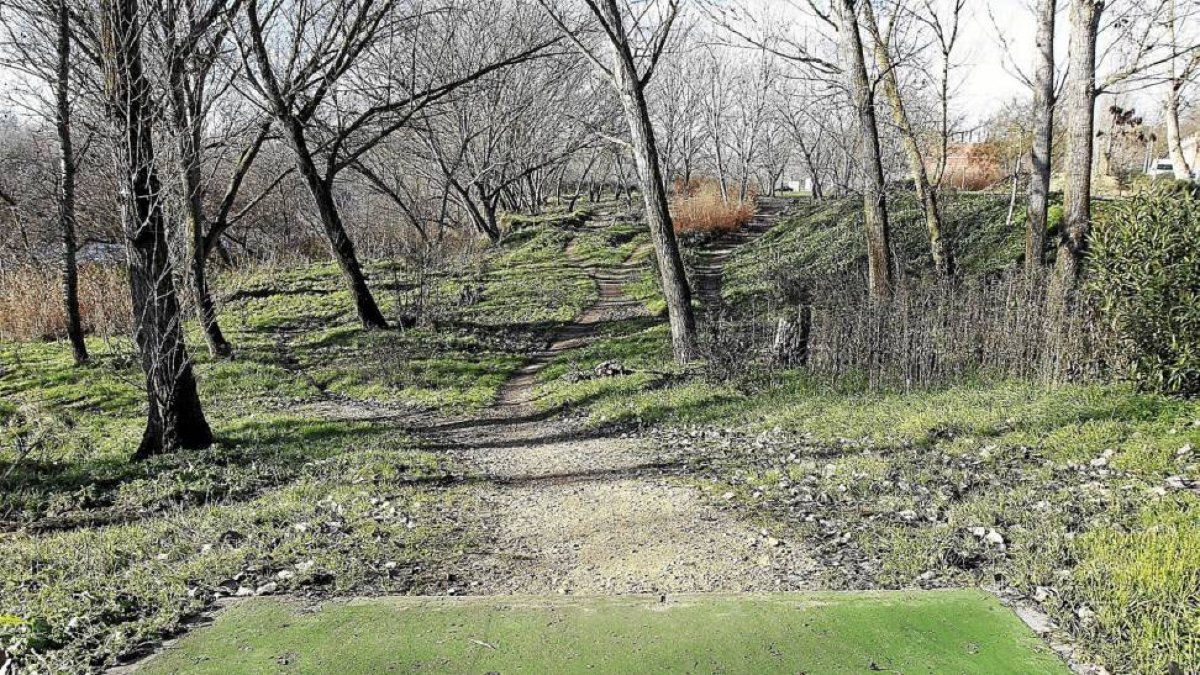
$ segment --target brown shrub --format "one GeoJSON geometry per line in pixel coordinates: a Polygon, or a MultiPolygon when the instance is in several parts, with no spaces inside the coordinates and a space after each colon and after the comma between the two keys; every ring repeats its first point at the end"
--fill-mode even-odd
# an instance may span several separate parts
{"type": "Polygon", "coordinates": [[[694,181],[686,186],[677,184],[674,197],[671,202],[671,211],[676,233],[721,233],[737,231],[752,219],[755,213],[754,196],[745,201],[732,199],[727,202],[722,198],[719,184],[714,180],[694,181]]]}
{"type": "MultiPolygon", "coordinates": [[[[26,266],[0,271],[0,339],[19,341],[59,339],[66,336],[66,321],[62,298],[60,274],[57,269],[40,269],[26,266]]],[[[130,334],[132,311],[126,272],[121,266],[88,264],[79,267],[79,301],[85,333],[108,337],[130,334]]]]}

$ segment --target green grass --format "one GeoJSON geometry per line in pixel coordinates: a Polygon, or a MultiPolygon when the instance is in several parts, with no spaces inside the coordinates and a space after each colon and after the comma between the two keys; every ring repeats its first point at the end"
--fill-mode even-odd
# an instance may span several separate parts
{"type": "MultiPolygon", "coordinates": [[[[815,202],[808,199],[796,200],[796,213],[757,241],[736,251],[726,269],[723,293],[730,302],[741,302],[774,292],[777,281],[799,277],[818,279],[852,270],[866,262],[865,239],[861,231],[861,200],[848,198],[815,202]]],[[[960,268],[967,274],[984,273],[1013,266],[1023,254],[1023,205],[1019,203],[1014,215],[1014,226],[1005,227],[1008,204],[1008,195],[963,193],[944,195],[942,203],[944,221],[960,268]]],[[[897,261],[911,277],[927,273],[931,266],[927,235],[919,204],[911,193],[894,193],[889,204],[892,240],[897,261]]]]}
{"type": "MultiPolygon", "coordinates": [[[[535,223],[469,261],[466,275],[436,278],[435,324],[404,331],[364,331],[357,323],[336,265],[324,264],[247,272],[223,280],[222,325],[237,353],[232,362],[209,359],[194,322],[186,328],[205,411],[218,439],[213,448],[130,462],[144,423],[141,375],[130,340],[89,340],[93,363],[77,369],[65,343],[0,343],[0,476],[7,472],[23,447],[30,449],[0,488],[0,651],[48,671],[93,672],[173,632],[218,594],[275,582],[280,592],[357,593],[428,592],[446,581],[433,572],[447,568],[473,539],[459,519],[473,497],[448,478],[454,470],[445,457],[431,455],[389,421],[357,421],[309,406],[358,406],[369,413],[379,403],[458,412],[489,405],[502,384],[551,329],[579,313],[596,295],[586,273],[561,261],[571,234],[535,223]],[[457,295],[466,284],[482,285],[482,301],[459,308],[457,295]]],[[[385,261],[368,265],[372,286],[386,315],[395,317],[401,300],[391,287],[412,284],[402,267],[385,261]]]]}
{"type": "Polygon", "coordinates": [[[326,604],[314,613],[278,600],[243,603],[226,611],[212,628],[200,630],[151,663],[143,672],[237,673],[295,673],[466,672],[628,673],[633,672],[802,672],[820,674],[873,672],[1025,674],[1070,672],[1022,623],[992,597],[972,590],[921,594],[857,594],[769,595],[749,597],[679,596],[660,604],[657,598],[384,600],[326,604]]]}

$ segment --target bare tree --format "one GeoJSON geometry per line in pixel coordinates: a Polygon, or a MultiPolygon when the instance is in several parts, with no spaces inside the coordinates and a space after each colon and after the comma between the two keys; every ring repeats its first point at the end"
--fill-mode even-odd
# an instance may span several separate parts
{"type": "Polygon", "coordinates": [[[153,122],[153,93],[143,66],[141,34],[146,18],[140,11],[137,0],[102,0],[100,7],[102,55],[106,93],[114,137],[114,154],[123,196],[123,214],[135,324],[135,338],[145,373],[149,408],[147,425],[135,457],[140,459],[179,448],[195,449],[210,446],[213,436],[202,409],[182,329],[182,317],[175,289],[168,248],[168,235],[161,202],[162,188],[156,171],[153,122]]]}
{"type": "Polygon", "coordinates": [[[208,189],[202,172],[205,166],[206,126],[214,99],[231,87],[236,71],[225,72],[219,81],[213,73],[221,66],[223,52],[226,48],[230,21],[240,5],[240,0],[210,0],[197,4],[197,0],[155,0],[154,36],[160,49],[165,71],[165,83],[169,126],[176,142],[174,158],[180,183],[182,208],[187,234],[190,277],[202,331],[212,356],[226,358],[232,355],[232,347],[221,330],[207,276],[207,262],[216,238],[232,223],[231,211],[244,180],[266,136],[269,125],[262,125],[233,166],[227,189],[215,217],[210,218],[204,205],[208,189]]]}
{"type": "Polygon", "coordinates": [[[889,217],[881,148],[873,92],[865,61],[858,14],[864,2],[860,0],[834,0],[834,13],[837,22],[842,65],[858,119],[862,135],[860,148],[863,173],[864,226],[867,240],[869,294],[876,300],[889,298],[892,292],[892,272],[889,217]]]}
{"type": "Polygon", "coordinates": [[[1070,12],[1069,74],[1066,87],[1069,104],[1066,112],[1067,142],[1065,169],[1067,178],[1064,191],[1064,219],[1057,254],[1057,273],[1067,288],[1073,287],[1080,273],[1091,224],[1091,207],[1092,167],[1094,152],[1094,112],[1096,96],[1096,59],[1098,32],[1102,13],[1105,7],[1104,0],[1068,0],[1070,12]]]}
{"type": "MultiPolygon", "coordinates": [[[[926,159],[922,150],[915,126],[911,120],[901,90],[897,72],[899,64],[893,53],[894,48],[888,37],[893,34],[897,18],[896,12],[892,15],[887,32],[882,31],[870,2],[864,2],[863,7],[863,16],[866,29],[872,39],[876,64],[882,81],[884,95],[892,112],[892,118],[900,137],[916,193],[924,214],[932,258],[935,269],[940,276],[948,277],[954,274],[954,261],[952,251],[946,236],[937,193],[929,178],[926,159]]],[[[947,64],[956,38],[947,38],[947,49],[944,53],[947,64]]],[[[960,12],[963,4],[962,0],[956,0],[954,7],[955,17],[960,12]]],[[[940,25],[935,21],[930,21],[935,25],[940,25]]]]}
{"type": "Polygon", "coordinates": [[[675,357],[680,362],[689,362],[694,356],[696,337],[691,295],[675,235],[653,126],[646,97],[646,89],[672,36],[672,29],[680,12],[679,0],[648,3],[634,11],[627,6],[623,11],[617,0],[584,0],[612,53],[612,58],[606,63],[594,46],[586,42],[579,29],[569,26],[566,16],[548,0],[537,0],[560,29],[597,68],[619,94],[629,127],[632,151],[637,165],[651,236],[656,250],[662,291],[667,304],[675,357]],[[652,10],[656,7],[660,10],[656,17],[652,10]]]}
{"type": "Polygon", "coordinates": [[[490,73],[533,58],[558,40],[532,40],[519,43],[518,49],[446,80],[426,65],[439,60],[443,48],[452,48],[459,11],[453,4],[429,8],[396,0],[245,0],[244,5],[245,26],[238,39],[251,90],[272,117],[295,158],[297,171],[310,193],[333,252],[346,279],[361,322],[366,328],[383,328],[388,325],[368,287],[355,247],[346,229],[334,195],[334,184],[339,175],[437,101],[490,73]]]}
{"type": "Polygon", "coordinates": [[[11,64],[21,71],[50,85],[53,92],[52,116],[59,149],[56,195],[56,215],[61,244],[60,275],[67,334],[76,365],[88,362],[88,353],[83,331],[78,292],[76,204],[76,185],[77,165],[72,114],[74,55],[73,21],[68,0],[24,0],[10,4],[18,19],[15,23],[5,22],[7,51],[12,52],[11,64]],[[39,48],[51,45],[53,49],[42,55],[39,48]]]}
{"type": "Polygon", "coordinates": [[[1036,10],[1036,48],[1033,87],[1033,141],[1030,153],[1032,168],[1028,197],[1025,266],[1030,273],[1039,270],[1045,264],[1045,254],[1054,129],[1054,113],[1056,100],[1055,29],[1057,6],[1056,0],[1038,0],[1036,10]]]}
{"type": "Polygon", "coordinates": [[[1200,72],[1200,46],[1188,46],[1186,37],[1181,35],[1184,22],[1197,19],[1198,3],[1185,1],[1185,8],[1180,12],[1178,0],[1167,0],[1168,6],[1167,24],[1168,42],[1171,52],[1167,63],[1168,71],[1167,75],[1165,108],[1166,140],[1175,178],[1182,180],[1192,179],[1192,171],[1197,168],[1189,165],[1182,146],[1182,135],[1180,129],[1180,110],[1183,91],[1200,72]]]}

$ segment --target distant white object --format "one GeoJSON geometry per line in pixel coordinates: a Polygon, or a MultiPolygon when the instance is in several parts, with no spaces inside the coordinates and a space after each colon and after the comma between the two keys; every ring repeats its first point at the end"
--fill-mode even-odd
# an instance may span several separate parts
{"type": "Polygon", "coordinates": [[[1146,175],[1151,177],[1168,176],[1173,176],[1174,172],[1173,161],[1169,158],[1160,158],[1151,163],[1150,167],[1146,170],[1146,175]]]}
{"type": "Polygon", "coordinates": [[[801,179],[783,180],[780,185],[781,191],[788,192],[811,192],[812,188],[812,178],[801,179]]]}

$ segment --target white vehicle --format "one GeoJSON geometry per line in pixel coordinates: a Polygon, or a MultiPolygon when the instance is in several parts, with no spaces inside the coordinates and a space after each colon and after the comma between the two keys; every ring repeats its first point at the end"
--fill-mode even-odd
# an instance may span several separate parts
{"type": "Polygon", "coordinates": [[[1146,171],[1146,175],[1151,177],[1168,176],[1173,176],[1174,172],[1173,161],[1169,158],[1160,158],[1151,163],[1149,167],[1146,171]]]}

